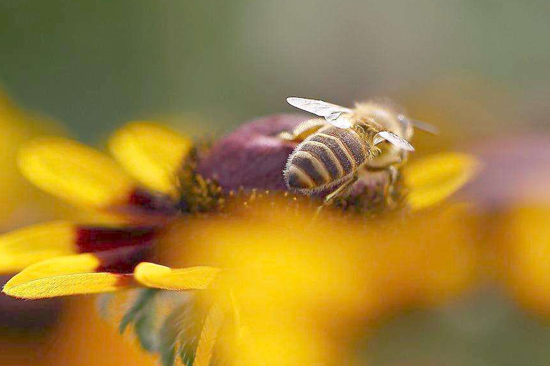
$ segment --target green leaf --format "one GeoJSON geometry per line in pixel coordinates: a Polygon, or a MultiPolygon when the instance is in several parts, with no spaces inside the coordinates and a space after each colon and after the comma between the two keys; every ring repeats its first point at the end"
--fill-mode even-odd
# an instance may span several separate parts
{"type": "Polygon", "coordinates": [[[201,309],[197,304],[197,299],[200,297],[198,293],[194,293],[186,302],[178,306],[168,315],[160,328],[159,335],[159,351],[163,366],[172,366],[175,361],[175,357],[180,357],[184,365],[189,366],[193,364],[194,358],[204,319],[201,309]]]}
{"type": "Polygon", "coordinates": [[[102,294],[98,296],[96,304],[97,306],[98,311],[102,319],[109,319],[111,315],[111,311],[110,306],[115,294],[111,293],[105,293],[107,294],[102,294]]]}
{"type": "Polygon", "coordinates": [[[149,352],[156,352],[158,348],[157,345],[157,341],[154,329],[155,323],[155,315],[154,311],[144,311],[139,314],[136,318],[134,325],[134,331],[139,342],[141,347],[145,350],[149,352]]]}
{"type": "Polygon", "coordinates": [[[119,325],[119,331],[121,334],[125,332],[126,328],[133,322],[137,321],[137,317],[144,312],[147,307],[152,307],[151,303],[158,290],[152,289],[144,289],[140,291],[135,301],[128,311],[124,315],[119,325]]]}
{"type": "Polygon", "coordinates": [[[159,344],[158,351],[160,356],[161,362],[163,366],[172,366],[175,362],[176,357],[175,352],[176,347],[181,330],[180,326],[185,323],[185,317],[183,316],[186,312],[190,304],[187,303],[177,307],[166,317],[159,330],[158,338],[159,340],[159,344]]]}

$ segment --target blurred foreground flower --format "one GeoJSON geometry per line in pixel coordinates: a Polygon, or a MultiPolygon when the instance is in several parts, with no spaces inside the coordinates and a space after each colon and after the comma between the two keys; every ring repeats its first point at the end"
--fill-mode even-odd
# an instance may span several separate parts
{"type": "MultiPolygon", "coordinates": [[[[249,123],[206,149],[197,148],[187,139],[164,127],[144,122],[131,123],[116,133],[109,142],[110,151],[122,168],[105,155],[72,141],[58,138],[40,139],[28,145],[19,155],[20,169],[31,182],[48,192],[73,203],[116,215],[125,222],[111,227],[70,222],[54,222],[21,229],[0,238],[0,248],[5,254],[0,266],[5,271],[23,269],[5,285],[4,292],[12,296],[31,299],[78,294],[109,292],[137,287],[149,289],[127,292],[104,306],[105,312],[119,301],[129,304],[120,321],[121,332],[131,325],[144,349],[159,353],[164,364],[171,365],[178,359],[188,365],[230,364],[251,365],[331,364],[344,356],[339,348],[352,322],[401,304],[440,301],[466,287],[475,275],[475,250],[467,224],[467,209],[461,205],[436,207],[422,211],[443,201],[471,178],[478,164],[469,155],[446,153],[411,164],[403,170],[404,204],[398,211],[366,220],[366,216],[327,209],[318,214],[319,198],[295,197],[282,192],[282,169],[295,144],[278,139],[277,134],[305,120],[301,116],[272,116],[249,123]]],[[[357,183],[345,208],[359,207],[359,212],[367,211],[380,194],[380,179],[366,175],[357,183]]]]}
{"type": "Polygon", "coordinates": [[[550,230],[547,224],[550,220],[550,194],[548,190],[550,179],[550,136],[542,134],[515,135],[495,137],[476,146],[473,150],[486,167],[475,182],[462,192],[464,199],[477,202],[484,242],[483,247],[488,268],[493,270],[491,274],[523,307],[540,315],[550,316],[550,230]]]}

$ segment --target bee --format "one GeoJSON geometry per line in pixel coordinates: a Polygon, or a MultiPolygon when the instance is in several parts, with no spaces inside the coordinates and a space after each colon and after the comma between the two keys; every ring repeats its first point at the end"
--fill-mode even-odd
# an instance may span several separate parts
{"type": "Polygon", "coordinates": [[[286,185],[289,189],[306,195],[335,188],[332,192],[325,197],[325,202],[329,203],[336,197],[343,196],[358,178],[359,173],[365,169],[369,171],[389,170],[390,177],[387,189],[391,188],[397,178],[399,166],[406,162],[408,155],[414,148],[409,141],[413,135],[413,125],[429,132],[436,133],[434,127],[418,121],[413,121],[383,104],[374,102],[358,103],[351,109],[322,101],[295,97],[288,97],[287,102],[293,106],[323,118],[311,119],[299,125],[291,132],[282,132],[278,137],[299,143],[289,157],[283,174],[286,185]]]}

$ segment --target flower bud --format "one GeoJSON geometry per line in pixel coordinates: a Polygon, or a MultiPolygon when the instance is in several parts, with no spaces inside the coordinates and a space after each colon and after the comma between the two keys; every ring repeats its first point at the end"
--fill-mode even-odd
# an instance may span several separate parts
{"type": "Polygon", "coordinates": [[[224,190],[250,189],[273,190],[285,190],[286,186],[283,179],[283,172],[288,158],[297,144],[279,138],[278,134],[284,131],[291,131],[299,124],[308,119],[306,115],[292,114],[280,114],[260,118],[241,126],[231,133],[215,142],[209,151],[199,158],[197,170],[203,177],[216,180],[224,190]]]}

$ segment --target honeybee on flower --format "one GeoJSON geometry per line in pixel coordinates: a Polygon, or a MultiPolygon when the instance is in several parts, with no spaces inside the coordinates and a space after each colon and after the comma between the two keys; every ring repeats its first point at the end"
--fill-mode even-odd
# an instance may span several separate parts
{"type": "MultiPolygon", "coordinates": [[[[324,199],[327,204],[337,197],[344,195],[357,180],[362,170],[371,171],[388,170],[389,178],[385,188],[385,195],[389,200],[399,173],[398,168],[406,163],[409,151],[415,150],[409,141],[413,134],[413,121],[384,104],[372,102],[358,103],[354,110],[322,101],[295,97],[288,97],[288,103],[298,108],[317,115],[324,118],[309,120],[299,125],[291,132],[283,132],[280,136],[285,139],[300,143],[289,157],[284,173],[286,183],[289,189],[308,194],[318,191],[334,188],[324,199]]],[[[416,122],[416,126],[431,131],[435,130],[430,126],[416,122]]]]}
{"type": "MultiPolygon", "coordinates": [[[[121,330],[133,326],[144,348],[161,354],[164,365],[171,365],[179,356],[186,365],[200,366],[217,364],[220,353],[231,354],[234,343],[227,341],[222,335],[231,334],[237,339],[246,339],[252,324],[260,325],[267,321],[250,318],[250,297],[250,293],[239,288],[242,278],[230,280],[236,268],[220,259],[232,257],[213,249],[232,248],[227,229],[240,226],[239,235],[254,235],[254,248],[263,249],[243,258],[244,268],[262,271],[263,266],[255,267],[254,263],[272,263],[292,263],[275,253],[290,254],[283,250],[274,250],[281,241],[269,241],[276,237],[286,242],[281,233],[298,233],[295,242],[303,241],[301,228],[291,221],[275,219],[274,225],[253,225],[262,231],[247,230],[245,226],[256,211],[266,213],[264,202],[270,207],[269,214],[278,215],[295,209],[309,217],[308,203],[323,204],[317,197],[288,195],[283,173],[289,157],[297,149],[298,143],[280,137],[282,133],[295,130],[306,118],[294,115],[275,115],[248,123],[204,149],[197,147],[188,139],[167,128],[148,122],[134,122],[117,131],[109,141],[109,148],[115,161],[99,152],[73,141],[61,138],[49,138],[33,141],[21,150],[18,160],[21,172],[34,184],[55,196],[115,217],[111,225],[63,221],[31,226],[0,237],[0,267],[4,272],[21,271],[6,284],[3,292],[14,297],[33,299],[70,295],[116,292],[120,290],[143,288],[131,298],[128,310],[121,320],[121,330]],[[159,322],[149,317],[157,311],[154,304],[167,304],[168,314],[159,322]],[[189,243],[202,237],[199,257],[194,251],[197,246],[189,243]],[[209,295],[209,291],[224,293],[223,298],[209,295]],[[211,232],[210,221],[214,223],[215,230],[211,232]],[[184,292],[180,296],[169,291],[184,292]]],[[[475,158],[462,154],[446,153],[410,164],[403,168],[403,179],[408,193],[405,198],[407,210],[417,211],[446,199],[472,177],[476,168],[475,158]]],[[[368,210],[386,196],[377,179],[372,184],[367,177],[360,177],[361,187],[349,193],[349,202],[360,202],[362,209],[368,210]]],[[[315,281],[315,275],[321,276],[320,267],[310,264],[303,287],[295,288],[302,294],[310,293],[316,297],[328,288],[326,281],[315,281]]],[[[322,268],[338,271],[355,256],[346,255],[322,268]]],[[[291,283],[302,271],[271,274],[291,283]]],[[[351,282],[343,287],[351,294],[360,283],[351,282]]],[[[332,225],[332,237],[338,238],[341,225],[332,225]]],[[[334,301],[338,301],[341,285],[334,284],[334,301]]],[[[248,361],[241,364],[251,364],[255,354],[249,348],[248,361]]],[[[284,291],[275,297],[284,306],[284,291]]],[[[314,252],[305,247],[304,259],[314,252]]],[[[353,246],[347,253],[359,250],[361,246],[353,246]]],[[[316,232],[322,232],[322,223],[318,223],[316,232]]],[[[308,261],[293,262],[299,267],[308,261]]],[[[334,276],[344,282],[350,278],[334,276]]]]}

